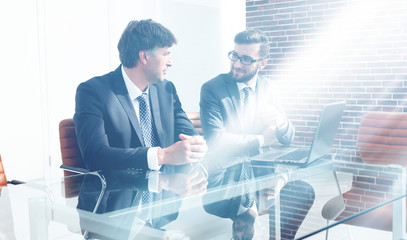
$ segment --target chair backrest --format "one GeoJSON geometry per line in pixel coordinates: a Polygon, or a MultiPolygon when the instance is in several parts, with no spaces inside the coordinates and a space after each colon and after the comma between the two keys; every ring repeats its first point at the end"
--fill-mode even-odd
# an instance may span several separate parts
{"type": "Polygon", "coordinates": [[[198,112],[188,112],[186,113],[189,119],[192,123],[195,128],[199,133],[201,135],[203,135],[202,126],[201,127],[200,113],[198,112]]]}
{"type": "Polygon", "coordinates": [[[61,150],[62,162],[65,165],[75,167],[85,168],[84,161],[83,163],[81,152],[80,152],[75,131],[75,127],[73,119],[65,119],[60,122],[59,127],[60,146],[61,150]]]}
{"type": "Polygon", "coordinates": [[[360,153],[362,161],[373,164],[399,164],[407,168],[407,113],[379,112],[372,112],[363,115],[361,120],[357,143],[360,153]]]}
{"type": "MultiPolygon", "coordinates": [[[[79,168],[85,168],[81,153],[78,146],[73,119],[65,119],[60,122],[59,127],[60,146],[61,150],[62,161],[63,165],[70,167],[79,168]]],[[[64,176],[69,178],[64,179],[65,186],[65,197],[68,198],[77,196],[79,192],[80,187],[82,180],[78,177],[72,178],[67,177],[75,174],[75,172],[64,170],[64,176]]]]}
{"type": "Polygon", "coordinates": [[[7,180],[6,178],[4,169],[1,157],[1,154],[0,156],[0,186],[7,185],[7,180]]]}

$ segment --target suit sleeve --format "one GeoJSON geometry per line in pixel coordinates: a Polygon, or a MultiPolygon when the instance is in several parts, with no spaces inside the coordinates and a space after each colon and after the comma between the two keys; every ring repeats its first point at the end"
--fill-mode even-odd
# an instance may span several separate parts
{"type": "Polygon", "coordinates": [[[107,125],[104,115],[107,111],[118,107],[117,105],[111,106],[107,103],[110,94],[100,86],[96,87],[87,83],[83,83],[78,86],[76,97],[76,105],[74,119],[75,126],[79,147],[86,165],[88,169],[92,171],[97,170],[128,169],[128,168],[147,169],[147,152],[148,148],[142,147],[130,148],[114,147],[109,144],[109,140],[106,131],[105,125],[107,125]]]}
{"type": "Polygon", "coordinates": [[[284,145],[290,145],[294,139],[295,131],[295,129],[291,121],[287,120],[285,128],[277,128],[276,131],[276,136],[280,143],[284,145]]]}

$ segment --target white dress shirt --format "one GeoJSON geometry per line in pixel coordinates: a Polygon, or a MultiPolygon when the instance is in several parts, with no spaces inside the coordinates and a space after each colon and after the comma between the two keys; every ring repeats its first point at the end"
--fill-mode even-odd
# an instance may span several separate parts
{"type": "MultiPolygon", "coordinates": [[[[251,111],[249,114],[249,116],[254,117],[254,113],[256,102],[255,94],[256,94],[257,77],[254,82],[250,85],[249,86],[244,83],[238,82],[236,83],[239,91],[240,97],[241,108],[240,110],[242,114],[240,115],[242,116],[244,115],[243,110],[244,112],[244,100],[245,94],[243,90],[246,87],[250,87],[252,90],[252,101],[249,102],[249,108],[251,111]]],[[[264,144],[264,137],[261,135],[257,135],[258,143],[259,141],[259,145],[261,148],[264,144]]]]}
{"type": "MultiPolygon", "coordinates": [[[[140,124],[139,107],[139,101],[138,103],[137,97],[141,95],[143,92],[130,80],[122,65],[121,69],[125,84],[128,91],[128,92],[139,122],[140,124]]],[[[161,147],[151,147],[150,149],[149,147],[147,154],[148,168],[152,170],[159,170],[161,167],[161,165],[158,165],[157,149],[161,147]]],[[[148,96],[149,93],[149,88],[148,86],[145,92],[148,96]]],[[[150,104],[148,100],[147,102],[148,106],[150,104]]]]}

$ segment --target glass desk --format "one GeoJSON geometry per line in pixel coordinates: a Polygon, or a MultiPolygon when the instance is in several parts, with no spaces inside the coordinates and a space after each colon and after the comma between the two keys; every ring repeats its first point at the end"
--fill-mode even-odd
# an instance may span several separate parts
{"type": "Polygon", "coordinates": [[[278,164],[248,164],[252,177],[245,179],[245,163],[238,163],[223,169],[216,167],[212,163],[196,164],[164,168],[160,173],[135,170],[127,170],[78,174],[46,182],[39,180],[20,185],[9,185],[2,188],[0,199],[0,221],[7,224],[6,230],[0,226],[0,240],[2,235],[12,239],[81,239],[85,238],[104,239],[252,239],[320,239],[321,234],[325,237],[325,230],[337,227],[338,224],[347,224],[393,231],[393,239],[405,238],[406,215],[405,202],[406,190],[405,169],[397,165],[386,166],[356,162],[354,158],[360,155],[356,149],[343,149],[306,167],[297,167],[278,164]],[[381,213],[374,214],[382,208],[388,218],[381,213]],[[374,219],[373,224],[365,219],[374,219]]]}

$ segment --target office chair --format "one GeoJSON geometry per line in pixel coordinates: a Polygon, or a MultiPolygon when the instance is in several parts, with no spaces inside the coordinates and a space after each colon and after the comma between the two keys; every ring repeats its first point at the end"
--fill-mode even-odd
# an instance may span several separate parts
{"type": "MultiPolygon", "coordinates": [[[[364,114],[361,120],[357,142],[357,146],[360,154],[360,158],[362,162],[370,164],[381,165],[397,164],[407,168],[407,113],[379,112],[372,112],[364,114]]],[[[392,231],[392,204],[389,204],[376,210],[349,221],[346,224],[373,228],[388,231],[392,231]],[[372,221],[378,218],[382,221],[372,221]]],[[[352,189],[340,195],[345,202],[354,200],[355,196],[360,196],[361,189],[352,189]]],[[[339,208],[340,201],[330,199],[324,207],[325,211],[331,208],[339,208]],[[332,204],[336,201],[338,205],[332,204]]],[[[339,219],[343,218],[341,211],[337,216],[330,216],[339,219]]]]}
{"type": "Polygon", "coordinates": [[[73,119],[65,119],[60,122],[59,127],[60,146],[61,150],[62,162],[61,168],[68,171],[64,171],[64,176],[69,176],[75,173],[86,173],[88,172],[82,159],[81,153],[78,144],[73,119]]]}
{"type": "MultiPolygon", "coordinates": [[[[359,149],[361,161],[369,164],[384,165],[395,164],[407,168],[407,113],[383,112],[371,112],[362,116],[357,143],[359,149]]],[[[392,204],[388,204],[388,205],[351,221],[349,222],[352,224],[360,226],[360,225],[392,232],[392,204]],[[378,217],[381,219],[380,223],[370,220],[378,217]]],[[[345,199],[353,194],[352,190],[343,195],[345,199]]]]}
{"type": "MultiPolygon", "coordinates": [[[[327,225],[329,225],[330,221],[334,221],[345,209],[345,203],[344,199],[342,195],[342,190],[341,192],[339,181],[335,170],[332,170],[339,193],[339,195],[329,200],[323,207],[321,214],[323,218],[327,220],[327,225]]],[[[353,239],[349,228],[348,225],[346,225],[349,236],[351,240],[353,239]]],[[[329,233],[329,229],[326,230],[326,235],[325,239],[328,240],[329,233]]]]}
{"type": "MultiPolygon", "coordinates": [[[[91,172],[85,168],[85,165],[82,159],[82,156],[79,148],[75,131],[75,126],[72,118],[62,120],[59,125],[59,131],[60,143],[62,162],[61,168],[64,169],[64,176],[65,198],[72,198],[78,196],[83,179],[83,177],[69,177],[76,174],[84,174],[86,173],[97,176],[101,181],[102,189],[92,213],[96,213],[102,199],[106,186],[106,181],[103,175],[102,175],[97,172],[91,172]]],[[[83,235],[86,240],[88,237],[88,232],[84,230],[83,235]]]]}
{"type": "Polygon", "coordinates": [[[85,167],[80,150],[78,144],[73,119],[64,119],[59,123],[60,144],[62,160],[61,168],[64,169],[64,175],[65,197],[70,198],[78,196],[81,184],[83,179],[80,177],[68,177],[77,174],[83,174],[88,173],[99,177],[102,183],[103,189],[105,188],[106,183],[105,179],[102,175],[97,172],[91,172],[87,169],[85,167]]]}
{"type": "Polygon", "coordinates": [[[64,169],[64,177],[65,197],[70,198],[78,196],[80,188],[82,182],[82,178],[78,177],[68,177],[77,174],[87,173],[89,172],[85,167],[79,148],[77,141],[73,119],[63,119],[59,124],[59,129],[60,145],[62,161],[61,169],[64,169]]]}
{"type": "Polygon", "coordinates": [[[404,167],[407,167],[407,113],[379,112],[371,112],[362,116],[357,143],[359,149],[361,160],[366,163],[382,165],[393,164],[398,164],[404,167]]]}
{"type": "Polygon", "coordinates": [[[192,123],[195,128],[199,133],[199,134],[203,136],[202,125],[201,127],[200,113],[198,112],[188,112],[186,113],[188,117],[188,118],[192,123]]]}

